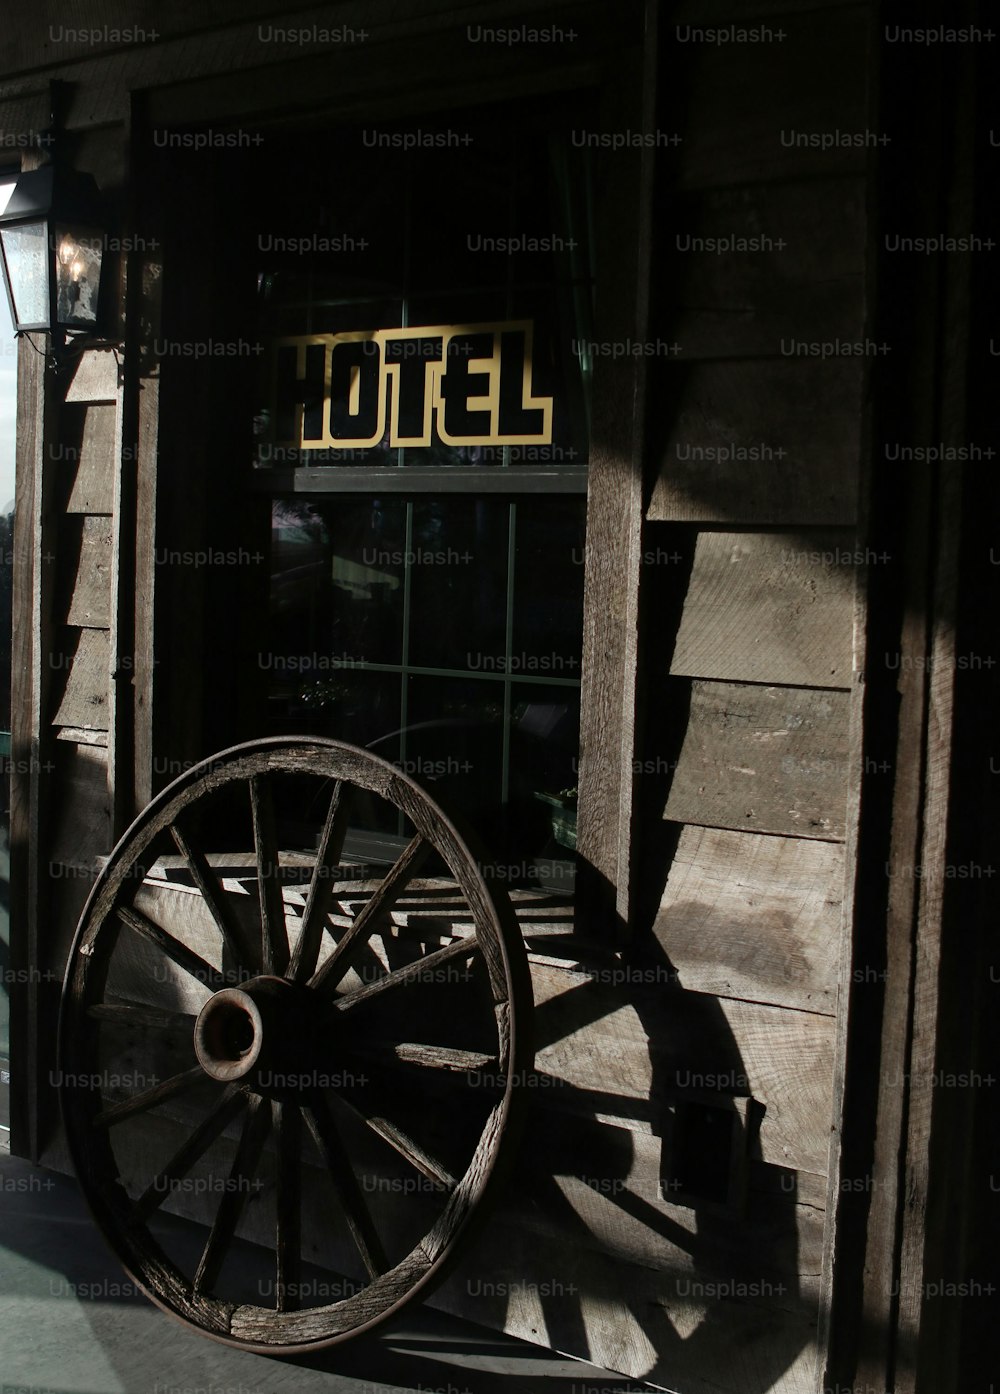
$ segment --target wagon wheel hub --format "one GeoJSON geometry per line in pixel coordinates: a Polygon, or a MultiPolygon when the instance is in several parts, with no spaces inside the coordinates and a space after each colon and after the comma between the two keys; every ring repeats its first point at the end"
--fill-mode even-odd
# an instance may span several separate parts
{"type": "Polygon", "coordinates": [[[316,1061],[329,1062],[335,1037],[335,1013],[319,1011],[315,994],[276,976],[262,975],[237,988],[225,988],[210,996],[196,1019],[193,1036],[196,1058],[209,1077],[227,1083],[242,1080],[256,1091],[277,1098],[307,1089],[311,1075],[319,1079],[316,1061]]]}

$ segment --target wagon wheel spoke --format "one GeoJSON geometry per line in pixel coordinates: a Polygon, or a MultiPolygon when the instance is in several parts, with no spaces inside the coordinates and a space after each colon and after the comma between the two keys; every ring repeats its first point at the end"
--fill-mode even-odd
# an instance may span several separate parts
{"type": "Polygon", "coordinates": [[[497,1054],[414,1042],[392,1043],[357,1043],[353,1049],[364,1059],[373,1059],[385,1063],[399,1062],[413,1064],[431,1069],[457,1073],[475,1072],[498,1064],[497,1054]]]}
{"type": "Polygon", "coordinates": [[[123,923],[158,948],[185,972],[214,991],[225,986],[225,976],[199,955],[155,923],[140,911],[126,906],[118,906],[117,913],[123,923]]]}
{"type": "Polygon", "coordinates": [[[478,949],[477,934],[460,939],[413,962],[394,970],[375,982],[334,999],[333,1005],[341,1012],[347,1012],[365,1005],[394,989],[416,983],[450,960],[460,957],[471,957],[478,949]]]}
{"type": "Polygon", "coordinates": [[[201,1157],[211,1144],[246,1105],[249,1097],[245,1090],[237,1086],[229,1086],[211,1111],[191,1135],[181,1145],[135,1203],[139,1217],[146,1218],[162,1204],[172,1186],[187,1175],[191,1168],[201,1157]]]}
{"type": "Polygon", "coordinates": [[[248,1190],[256,1174],[261,1152],[271,1123],[271,1109],[267,1101],[256,1095],[250,1099],[247,1115],[229,1176],[227,1188],[220,1201],[215,1219],[195,1274],[193,1286],[196,1293],[209,1289],[215,1284],[244,1207],[248,1190]]]}
{"type": "Polygon", "coordinates": [[[184,1034],[190,1036],[195,1020],[195,1016],[179,1011],[173,1011],[126,1000],[94,1004],[86,1010],[88,1017],[114,1025],[149,1028],[173,1034],[184,1034]]]}
{"type": "Polygon", "coordinates": [[[354,1242],[370,1279],[374,1279],[388,1271],[389,1264],[363,1195],[341,1141],[336,1123],[328,1104],[322,1098],[318,1098],[302,1110],[320,1152],[354,1242]]]}
{"type": "Polygon", "coordinates": [[[418,833],[412,838],[347,930],[338,941],[332,953],[310,980],[309,987],[329,993],[333,992],[351,965],[352,957],[377,929],[431,850],[430,844],[418,833]]]}
{"type": "Polygon", "coordinates": [[[203,851],[191,842],[176,819],[169,830],[194,882],[207,906],[229,952],[236,965],[241,968],[251,968],[255,966],[254,958],[248,951],[243,929],[236,917],[216,875],[203,851]]]}
{"type": "Polygon", "coordinates": [[[203,1082],[206,1076],[199,1065],[177,1074],[136,1095],[105,1108],[94,1118],[94,1125],[100,1127],[109,1127],[136,1115],[150,1110],[203,1082]]]}
{"type": "Polygon", "coordinates": [[[302,1133],[300,1108],[291,1102],[275,1101],[274,1106],[274,1119],[277,1136],[276,1171],[276,1300],[278,1311],[292,1310],[297,1304],[294,1294],[299,1290],[301,1267],[301,1204],[300,1161],[302,1133]]]}
{"type": "Polygon", "coordinates": [[[271,787],[268,775],[259,774],[250,777],[249,784],[262,932],[261,945],[261,960],[264,973],[284,974],[289,962],[289,950],[278,862],[279,854],[271,787]]]}
{"type": "Polygon", "coordinates": [[[371,1109],[365,1107],[353,1098],[347,1098],[342,1095],[340,1100],[371,1130],[399,1154],[413,1168],[446,1192],[454,1189],[457,1182],[447,1168],[403,1130],[371,1109]]]}
{"type": "Polygon", "coordinates": [[[336,780],[320,837],[315,863],[309,885],[300,936],[289,966],[288,975],[295,983],[308,982],[315,970],[332,894],[333,877],[332,872],[340,863],[349,813],[350,798],[342,780],[336,780]]]}

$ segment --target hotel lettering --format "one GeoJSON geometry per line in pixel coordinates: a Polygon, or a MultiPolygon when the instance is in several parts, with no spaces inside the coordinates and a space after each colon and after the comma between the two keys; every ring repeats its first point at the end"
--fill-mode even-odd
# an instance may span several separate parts
{"type": "Polygon", "coordinates": [[[551,444],[553,398],[535,394],[532,383],[533,324],[530,320],[467,325],[438,325],[277,338],[274,344],[272,390],[275,443],[304,449],[367,448],[379,445],[416,447],[440,444],[451,446],[551,444]]]}

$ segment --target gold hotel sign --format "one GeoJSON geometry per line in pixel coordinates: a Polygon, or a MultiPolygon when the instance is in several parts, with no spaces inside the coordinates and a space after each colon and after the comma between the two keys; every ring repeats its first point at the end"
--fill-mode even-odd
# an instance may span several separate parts
{"type": "Polygon", "coordinates": [[[305,450],[403,446],[546,445],[552,442],[553,398],[532,392],[533,321],[521,320],[460,325],[438,325],[281,337],[273,341],[271,399],[274,405],[275,443],[305,450]]]}

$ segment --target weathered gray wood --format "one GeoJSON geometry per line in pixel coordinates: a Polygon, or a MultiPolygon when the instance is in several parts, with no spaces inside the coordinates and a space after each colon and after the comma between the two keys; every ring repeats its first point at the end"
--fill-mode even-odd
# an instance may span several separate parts
{"type": "Polygon", "coordinates": [[[869,49],[869,10],[865,4],[819,9],[801,15],[781,14],[785,41],[749,44],[677,44],[670,51],[672,76],[664,125],[683,136],[676,150],[673,174],[678,188],[732,185],[754,181],[828,176],[864,170],[870,151],[880,149],[877,130],[871,133],[866,95],[866,65],[869,49]],[[834,138],[827,149],[819,148],[822,137],[834,138]],[[799,136],[813,142],[800,145],[799,136]]]}
{"type": "Polygon", "coordinates": [[[849,695],[840,691],[695,681],[692,685],[689,719],[663,816],[680,823],[834,840],[844,837],[849,759],[848,746],[849,695]]]}
{"type": "Polygon", "coordinates": [[[95,873],[98,858],[110,850],[112,843],[110,812],[107,784],[107,751],[100,747],[59,743],[52,754],[54,791],[50,834],[51,858],[54,863],[95,873]]]}
{"type": "Polygon", "coordinates": [[[536,1071],[550,1078],[538,1089],[547,1109],[568,1110],[644,1133],[661,1134],[667,1088],[747,1093],[767,1107],[759,1132],[759,1157],[774,1164],[825,1174],[832,1109],[832,1066],[835,1023],[830,1016],[690,992],[611,987],[589,976],[532,964],[537,1020],[536,1071]]]}
{"type": "Polygon", "coordinates": [[[80,727],[66,726],[54,728],[54,736],[57,741],[69,742],[78,745],[97,746],[106,749],[108,742],[108,733],[80,727]]]}
{"type": "Polygon", "coordinates": [[[511,1226],[498,1217],[483,1236],[475,1256],[434,1297],[433,1304],[471,1320],[621,1372],[653,1388],[707,1394],[763,1390],[771,1394],[815,1394],[816,1279],[762,1276],[760,1267],[721,1273],[680,1267],[671,1274],[579,1247],[569,1248],[566,1235],[551,1236],[511,1226]]]}
{"type": "MultiPolygon", "coordinates": [[[[783,339],[775,336],[769,357],[759,362],[752,359],[689,364],[678,360],[658,369],[660,411],[651,423],[650,441],[658,472],[647,515],[650,520],[787,524],[850,524],[856,516],[858,437],[863,367],[857,359],[818,360],[777,356],[783,339]]],[[[843,549],[854,545],[846,533],[839,544],[843,549]]],[[[788,545],[808,548],[808,538],[794,543],[788,545]]]]}
{"type": "Polygon", "coordinates": [[[65,629],[66,647],[58,657],[63,667],[64,686],[52,719],[53,725],[73,725],[100,730],[108,730],[108,697],[110,677],[109,660],[109,638],[107,629],[65,629]]]}
{"type": "Polygon", "coordinates": [[[114,507],[116,427],[116,409],[114,405],[101,403],[92,405],[72,404],[63,408],[61,416],[59,475],[64,472],[68,485],[67,513],[99,514],[112,515],[114,507]]]}
{"type": "Polygon", "coordinates": [[[855,548],[844,533],[736,533],[701,533],[671,665],[672,674],[736,681],[847,688],[851,686],[853,595],[855,548]]]}
{"type": "MultiPolygon", "coordinates": [[[[43,871],[41,856],[49,803],[47,716],[53,674],[46,661],[52,649],[51,614],[55,523],[51,484],[44,466],[56,439],[58,406],[55,392],[46,381],[44,335],[23,336],[17,349],[16,494],[12,577],[13,631],[11,642],[11,713],[13,765],[10,778],[11,920],[21,931],[12,936],[12,967],[24,976],[23,985],[13,984],[11,994],[11,1049],[17,1052],[24,1081],[38,1080],[45,1055],[44,1027],[39,1007],[39,986],[34,975],[43,957],[42,927],[49,912],[50,881],[43,871]]],[[[19,1079],[12,1092],[12,1144],[21,1155],[38,1159],[45,1122],[45,1103],[30,1083],[22,1090],[19,1079]]],[[[24,168],[34,168],[33,152],[25,153],[24,168]]]]}
{"type": "MultiPolygon", "coordinates": [[[[110,518],[99,515],[79,518],[80,530],[74,529],[73,546],[65,551],[69,585],[69,600],[64,615],[58,616],[65,624],[95,628],[109,628],[111,614],[112,527],[110,518]]],[[[66,519],[67,530],[78,520],[66,519]]]]}
{"type": "Polygon", "coordinates": [[[119,389],[119,361],[113,348],[85,350],[78,359],[64,399],[68,403],[116,402],[119,389]]]}
{"type": "MultiPolygon", "coordinates": [[[[122,460],[123,506],[127,503],[134,549],[130,561],[133,568],[134,598],[131,610],[133,670],[130,686],[132,703],[130,770],[120,769],[116,783],[120,816],[134,817],[153,796],[153,727],[155,656],[154,647],[154,606],[156,582],[157,472],[159,413],[159,367],[142,349],[161,334],[163,275],[162,250],[148,245],[129,256],[126,271],[126,341],[127,367],[122,392],[123,432],[133,447],[133,460],[122,460]]],[[[156,220],[142,202],[147,187],[142,175],[148,132],[145,125],[145,93],[133,92],[129,114],[130,180],[135,200],[132,209],[132,223],[157,228],[156,220]]],[[[123,574],[120,579],[122,591],[129,578],[123,574]]],[[[124,558],[120,559],[120,570],[128,570],[124,558]]]]}
{"type": "Polygon", "coordinates": [[[685,989],[833,1014],[837,1004],[837,980],[841,949],[841,910],[844,869],[843,849],[837,844],[689,826],[682,831],[653,931],[677,972],[680,985],[685,989]]]}
{"type": "MultiPolygon", "coordinates": [[[[793,341],[859,341],[864,339],[865,181],[859,177],[835,178],[706,190],[676,200],[668,228],[660,232],[660,291],[656,311],[662,333],[681,345],[681,359],[772,357],[787,351],[793,341]]],[[[790,414],[761,422],[771,436],[782,435],[790,423],[802,434],[804,423],[790,414]]],[[[813,464],[824,443],[818,418],[809,464],[813,464]]],[[[824,400],[811,404],[827,418],[833,415],[824,400]]],[[[767,403],[772,411],[793,405],[786,400],[767,403]]],[[[737,403],[736,409],[751,410],[748,401],[737,403]]],[[[720,412],[727,404],[719,393],[720,412]]]]}
{"type": "MultiPolygon", "coordinates": [[[[638,655],[638,607],[642,526],[642,451],[646,370],[642,358],[602,360],[594,377],[590,448],[582,659],[578,843],[579,908],[583,924],[624,939],[630,933],[633,886],[631,878],[634,801],[633,757],[636,741],[636,690],[638,655]]],[[[596,338],[610,342],[644,339],[648,320],[653,151],[628,149],[604,153],[599,166],[597,253],[601,288],[596,325],[596,338]]],[[[601,129],[643,131],[654,125],[656,68],[656,9],[646,5],[646,52],[634,50],[619,62],[614,87],[602,94],[601,129]]]]}

